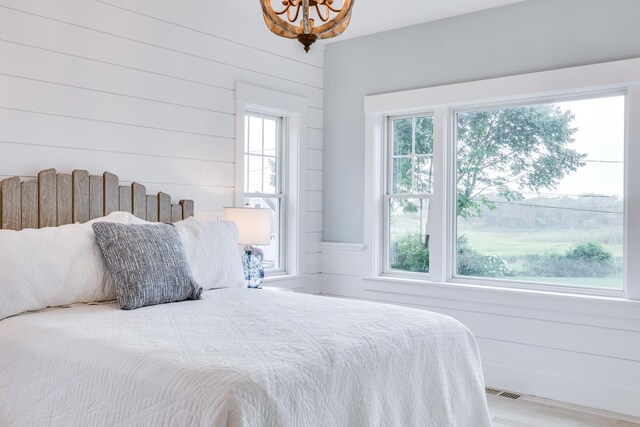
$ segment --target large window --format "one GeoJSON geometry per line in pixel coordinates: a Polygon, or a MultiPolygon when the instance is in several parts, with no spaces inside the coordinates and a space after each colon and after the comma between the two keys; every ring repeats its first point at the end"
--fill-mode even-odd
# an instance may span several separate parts
{"type": "Polygon", "coordinates": [[[259,247],[264,255],[263,264],[267,270],[284,270],[284,255],[285,205],[286,201],[284,177],[284,147],[282,133],[282,118],[268,115],[253,113],[247,113],[245,117],[244,170],[244,190],[245,202],[247,206],[270,209],[272,214],[271,244],[259,247]]]}
{"type": "Polygon", "coordinates": [[[520,282],[603,288],[623,290],[625,103],[625,95],[616,95],[595,98],[460,110],[455,113],[456,142],[455,275],[461,277],[481,277],[520,282]]]}
{"type": "Polygon", "coordinates": [[[386,270],[391,272],[396,271],[405,271],[421,273],[427,273],[429,269],[429,210],[433,184],[433,118],[430,114],[405,117],[390,117],[388,123],[389,134],[388,145],[387,191],[385,206],[387,228],[386,239],[386,270]]]}
{"type": "Polygon", "coordinates": [[[369,96],[365,97],[365,153],[364,278],[413,285],[454,283],[449,292],[483,292],[490,287],[498,287],[640,299],[640,264],[632,262],[640,252],[640,172],[633,166],[640,162],[640,124],[634,118],[640,116],[640,60],[632,60],[369,96]]]}

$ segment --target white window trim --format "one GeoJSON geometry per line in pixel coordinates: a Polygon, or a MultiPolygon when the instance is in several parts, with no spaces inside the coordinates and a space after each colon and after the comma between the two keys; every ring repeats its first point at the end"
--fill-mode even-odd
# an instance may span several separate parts
{"type": "Polygon", "coordinates": [[[305,250],[303,238],[305,234],[306,178],[306,151],[308,102],[306,98],[273,90],[238,82],[236,86],[236,147],[235,204],[238,208],[244,205],[244,147],[245,133],[244,118],[247,113],[261,113],[284,118],[282,124],[283,144],[287,152],[283,169],[286,174],[284,191],[286,198],[284,217],[286,218],[283,243],[285,257],[284,262],[285,270],[271,274],[292,275],[297,276],[306,271],[305,258],[305,250]]]}
{"type": "MultiPolygon", "coordinates": [[[[640,59],[627,60],[549,71],[379,95],[365,97],[365,240],[366,250],[363,278],[384,278],[382,260],[383,242],[383,197],[385,188],[384,157],[385,120],[387,116],[417,112],[434,112],[434,191],[432,209],[430,213],[431,227],[430,279],[421,283],[476,285],[490,291],[497,285],[494,280],[463,280],[453,277],[452,257],[446,255],[452,253],[454,222],[453,212],[455,183],[451,170],[454,160],[451,139],[453,122],[452,117],[454,110],[493,103],[511,103],[533,98],[540,99],[578,95],[583,96],[605,92],[623,91],[627,94],[626,146],[625,165],[640,165],[640,120],[629,120],[629,118],[640,118],[640,59]]],[[[625,231],[624,252],[627,261],[640,257],[640,168],[625,167],[625,231]]],[[[581,294],[632,299],[640,299],[640,262],[625,262],[625,292],[605,291],[559,286],[531,286],[521,287],[516,283],[502,283],[502,287],[519,291],[581,294]]]]}

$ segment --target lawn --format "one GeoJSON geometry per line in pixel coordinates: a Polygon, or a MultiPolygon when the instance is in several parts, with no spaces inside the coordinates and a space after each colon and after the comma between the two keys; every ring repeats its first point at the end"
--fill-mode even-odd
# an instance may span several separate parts
{"type": "Polygon", "coordinates": [[[622,233],[619,228],[605,228],[587,231],[565,230],[532,231],[528,230],[495,230],[483,231],[473,230],[461,223],[458,228],[458,233],[466,235],[471,247],[480,252],[487,255],[496,255],[508,259],[518,258],[528,255],[541,255],[552,252],[563,252],[578,243],[585,243],[591,241],[599,242],[616,257],[623,257],[622,233]]]}
{"type": "MultiPolygon", "coordinates": [[[[623,250],[621,231],[619,228],[603,228],[586,231],[564,230],[534,231],[528,230],[512,230],[508,229],[479,231],[461,223],[457,233],[467,236],[470,247],[485,255],[499,256],[507,261],[516,273],[522,267],[527,255],[542,255],[550,253],[562,253],[578,243],[585,243],[591,241],[601,243],[603,247],[612,253],[615,258],[622,260],[623,250]]],[[[521,276],[509,277],[516,280],[581,286],[614,289],[621,289],[623,284],[622,271],[615,275],[601,278],[589,277],[582,278],[576,277],[541,277],[521,276]]]]}

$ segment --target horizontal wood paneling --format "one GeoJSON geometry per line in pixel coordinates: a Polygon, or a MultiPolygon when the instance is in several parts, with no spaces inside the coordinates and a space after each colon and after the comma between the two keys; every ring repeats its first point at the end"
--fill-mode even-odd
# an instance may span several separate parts
{"type": "Polygon", "coordinates": [[[323,149],[323,131],[321,130],[309,128],[308,131],[308,141],[307,148],[321,150],[323,149]]]}
{"type": "Polygon", "coordinates": [[[306,253],[320,253],[321,249],[322,233],[320,232],[306,232],[306,253]]]}
{"type": "Polygon", "coordinates": [[[307,212],[307,216],[306,221],[307,232],[322,232],[322,212],[307,212]]]}
{"type": "Polygon", "coordinates": [[[307,167],[309,170],[320,171],[323,169],[323,152],[319,150],[313,149],[307,149],[307,167]]]}
{"type": "Polygon", "coordinates": [[[315,170],[307,170],[307,190],[322,191],[323,187],[323,172],[315,170]]]}
{"type": "Polygon", "coordinates": [[[0,41],[0,56],[5,58],[10,57],[14,60],[0,62],[0,73],[62,85],[66,85],[92,91],[99,91],[127,97],[135,97],[157,102],[179,105],[193,108],[233,114],[233,90],[200,84],[185,80],[170,79],[164,76],[109,64],[57,53],[4,41],[0,41]],[[47,68],[40,67],[41,63],[47,63],[47,68]]]}
{"type": "Polygon", "coordinates": [[[35,170],[47,169],[47,166],[55,166],[58,171],[70,171],[74,169],[74,165],[81,162],[84,169],[99,170],[105,164],[113,166],[109,169],[124,181],[137,181],[180,184],[195,184],[215,186],[230,187],[234,185],[233,174],[234,164],[186,159],[141,156],[119,153],[104,152],[100,153],[84,153],[81,160],[77,157],[78,151],[73,149],[53,147],[46,147],[6,143],[0,142],[0,152],[12,154],[0,156],[0,169],[7,175],[16,175],[27,176],[35,170]],[[15,158],[24,160],[16,163],[15,158]]]}
{"type": "Polygon", "coordinates": [[[322,203],[323,193],[320,191],[307,191],[307,212],[318,212],[322,211],[322,203]]]}
{"type": "Polygon", "coordinates": [[[98,151],[107,151],[178,158],[189,158],[233,163],[235,159],[234,142],[232,138],[219,138],[190,134],[170,132],[133,126],[121,126],[107,123],[64,117],[10,110],[0,108],[0,128],[3,142],[15,142],[98,151]]]}
{"type": "Polygon", "coordinates": [[[294,61],[313,65],[319,68],[323,68],[323,50],[314,48],[308,53],[300,56],[301,46],[296,43],[272,43],[272,35],[264,25],[261,13],[255,13],[256,6],[252,3],[224,3],[216,1],[188,0],[177,3],[172,0],[138,0],[134,2],[126,0],[98,0],[103,3],[121,7],[139,13],[181,26],[238,44],[265,51],[272,55],[276,55],[294,61]]]}
{"type": "Polygon", "coordinates": [[[322,220],[323,58],[321,45],[307,56],[297,42],[273,36],[263,24],[259,7],[211,4],[190,0],[177,3],[170,0],[98,1],[64,0],[0,0],[0,142],[0,179],[15,175],[32,180],[36,171],[53,168],[64,174],[80,168],[94,175],[109,171],[117,175],[124,189],[134,181],[145,186],[147,195],[162,191],[171,195],[175,205],[181,199],[194,199],[196,216],[212,220],[222,217],[222,207],[234,205],[235,139],[235,86],[241,82],[306,97],[310,106],[307,112],[308,138],[304,140],[307,169],[302,181],[308,181],[307,228],[303,234],[309,239],[305,252],[314,255],[307,262],[310,272],[318,273],[322,220]]]}
{"type": "Polygon", "coordinates": [[[313,129],[318,130],[323,130],[323,110],[315,108],[308,108],[308,126],[313,129]]]}
{"type": "Polygon", "coordinates": [[[306,264],[307,274],[315,274],[320,273],[320,269],[321,255],[320,253],[307,253],[306,256],[306,264]]]}
{"type": "MultiPolygon", "coordinates": [[[[11,41],[89,59],[203,83],[232,90],[237,80],[250,82],[264,86],[308,96],[312,101],[310,105],[322,108],[322,88],[303,83],[228,65],[156,46],[114,36],[117,33],[95,31],[82,27],[82,24],[70,25],[56,20],[61,12],[53,14],[53,20],[38,7],[43,6],[50,13],[60,6],[60,2],[49,2],[42,0],[34,0],[27,3],[13,2],[14,9],[3,8],[0,18],[0,39],[11,41]],[[15,9],[35,11],[31,13],[25,13],[15,9]],[[30,31],[36,27],[40,31],[30,31]]],[[[105,22],[118,32],[120,23],[116,21],[105,22]]],[[[98,5],[98,3],[74,2],[74,4],[98,5]]],[[[75,13],[67,4],[65,13],[75,13]]],[[[135,30],[142,34],[144,25],[135,30]]],[[[272,57],[271,62],[282,63],[272,57]]],[[[2,1],[0,6],[12,2],[2,1]]],[[[215,51],[211,50],[208,54],[215,55],[215,51]]],[[[81,22],[82,17],[74,18],[81,22]]]]}
{"type": "Polygon", "coordinates": [[[111,7],[104,3],[73,0],[58,0],[54,2],[38,0],[3,0],[0,4],[51,18],[110,36],[179,54],[183,56],[189,56],[225,66],[233,70],[245,70],[289,80],[322,89],[322,69],[295,61],[285,59],[287,66],[279,66],[282,61],[273,61],[273,55],[242,45],[176,26],[118,8],[111,7]],[[117,21],[117,26],[112,25],[117,21]]]}
{"type": "Polygon", "coordinates": [[[168,104],[156,103],[135,98],[121,97],[107,93],[97,92],[89,92],[85,90],[0,75],[0,91],[4,94],[0,101],[0,107],[59,115],[110,123],[117,125],[144,127],[183,133],[192,133],[200,135],[233,138],[235,130],[235,121],[233,115],[190,109],[168,104]]]}

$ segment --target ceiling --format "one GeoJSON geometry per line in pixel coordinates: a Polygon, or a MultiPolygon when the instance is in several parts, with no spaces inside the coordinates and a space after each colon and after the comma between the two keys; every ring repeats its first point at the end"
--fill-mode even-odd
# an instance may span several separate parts
{"type": "Polygon", "coordinates": [[[386,0],[357,0],[354,5],[352,20],[347,30],[338,38],[327,40],[327,42],[337,41],[422,23],[505,5],[519,2],[524,0],[396,0],[392,1],[386,0]],[[401,3],[402,7],[397,7],[397,3],[401,3]]]}

